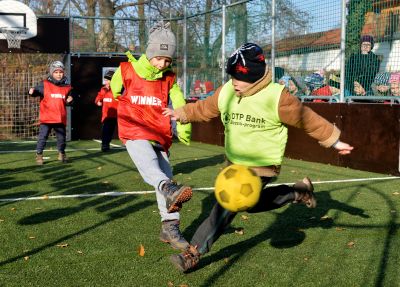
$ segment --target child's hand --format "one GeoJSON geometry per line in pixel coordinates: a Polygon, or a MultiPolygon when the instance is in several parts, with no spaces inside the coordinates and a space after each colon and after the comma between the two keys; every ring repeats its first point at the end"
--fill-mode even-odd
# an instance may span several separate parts
{"type": "Polygon", "coordinates": [[[72,102],[73,98],[72,96],[68,96],[66,100],[67,104],[68,103],[72,102]]]}
{"type": "Polygon", "coordinates": [[[98,105],[96,106],[102,106],[102,102],[100,101],[99,100],[96,104],[98,105]]]}
{"type": "Polygon", "coordinates": [[[179,121],[179,115],[175,113],[175,111],[169,108],[164,108],[162,114],[166,117],[170,116],[172,120],[174,120],[179,121]]]}
{"type": "Polygon", "coordinates": [[[337,152],[342,155],[350,154],[353,149],[353,147],[346,143],[339,141],[333,147],[340,152],[337,152]]]}
{"type": "Polygon", "coordinates": [[[28,95],[32,95],[34,92],[34,88],[32,88],[34,87],[30,88],[28,93],[30,94],[28,95]]]}

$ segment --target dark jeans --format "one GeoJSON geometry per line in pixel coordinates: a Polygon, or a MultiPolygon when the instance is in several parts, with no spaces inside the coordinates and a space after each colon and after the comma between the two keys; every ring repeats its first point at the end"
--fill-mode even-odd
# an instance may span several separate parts
{"type": "MultiPolygon", "coordinates": [[[[225,209],[217,203],[213,207],[210,214],[201,224],[197,229],[191,241],[192,246],[197,246],[198,251],[202,254],[206,253],[210,250],[212,245],[223,233],[227,229],[237,213],[232,212],[225,209]]],[[[272,180],[272,178],[262,177],[262,181],[264,187],[260,195],[260,199],[256,205],[246,212],[252,213],[263,212],[276,209],[294,201],[295,197],[294,189],[290,186],[284,185],[269,187],[264,186],[272,180]]]]}
{"type": "Polygon", "coordinates": [[[52,129],[54,129],[56,135],[57,141],[57,148],[59,152],[64,154],[65,153],[66,143],[66,129],[65,125],[61,123],[55,124],[45,124],[41,123],[39,128],[39,132],[36,150],[38,154],[42,154],[44,149],[45,148],[48,137],[52,129]]]}
{"type": "Polygon", "coordinates": [[[110,147],[110,143],[112,139],[115,129],[117,125],[117,119],[115,118],[107,118],[103,121],[102,128],[102,138],[101,149],[104,150],[108,150],[110,147]]]}

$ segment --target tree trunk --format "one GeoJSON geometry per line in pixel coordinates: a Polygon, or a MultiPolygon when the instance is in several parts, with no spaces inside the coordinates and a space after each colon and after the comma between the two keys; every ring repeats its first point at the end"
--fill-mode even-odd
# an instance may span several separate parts
{"type": "MultiPolygon", "coordinates": [[[[87,19],[87,30],[88,44],[87,51],[96,51],[96,41],[94,25],[95,27],[95,20],[91,18],[87,19]]],[[[88,12],[87,10],[87,16],[92,17],[94,17],[96,14],[95,10],[96,6],[96,0],[86,0],[88,12]]]]}
{"type": "Polygon", "coordinates": [[[140,19],[139,24],[139,42],[140,52],[144,53],[146,48],[146,32],[145,17],[144,0],[139,0],[138,3],[138,18],[140,19]]]}
{"type": "MultiPolygon", "coordinates": [[[[211,13],[207,13],[205,16],[204,25],[204,47],[203,58],[201,62],[201,68],[205,68],[209,66],[210,66],[210,61],[209,63],[210,55],[210,37],[211,17],[211,13]]],[[[212,8],[212,0],[207,0],[206,3],[206,11],[210,11],[212,8]]]]}
{"type": "MultiPolygon", "coordinates": [[[[103,52],[113,52],[118,50],[114,41],[115,37],[115,33],[114,22],[112,19],[101,19],[101,28],[98,39],[98,50],[96,51],[103,52]]],[[[100,9],[100,17],[114,17],[115,13],[115,10],[113,6],[113,2],[110,0],[99,1],[100,9]]]]}

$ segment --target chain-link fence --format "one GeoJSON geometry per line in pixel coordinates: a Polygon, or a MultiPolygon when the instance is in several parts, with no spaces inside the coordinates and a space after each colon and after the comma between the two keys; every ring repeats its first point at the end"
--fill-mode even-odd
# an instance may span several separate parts
{"type": "MultiPolygon", "coordinates": [[[[109,14],[104,12],[107,7],[99,6],[88,7],[88,3],[102,5],[111,1],[32,1],[28,3],[38,16],[59,15],[70,18],[70,54],[108,55],[121,54],[130,49],[136,55],[145,53],[148,31],[159,20],[169,21],[178,41],[176,57],[173,66],[186,97],[191,99],[206,98],[220,85],[228,79],[224,71],[225,61],[237,47],[246,42],[255,42],[263,48],[275,81],[285,85],[291,92],[303,101],[338,102],[399,103],[400,95],[400,0],[251,0],[213,1],[205,0],[176,2],[177,8],[169,7],[169,13],[165,13],[166,1],[142,1],[142,6],[137,5],[128,11],[114,7],[109,14]],[[77,8],[76,3],[82,3],[84,9],[77,8]]],[[[129,5],[129,0],[120,2],[129,5]]]]}

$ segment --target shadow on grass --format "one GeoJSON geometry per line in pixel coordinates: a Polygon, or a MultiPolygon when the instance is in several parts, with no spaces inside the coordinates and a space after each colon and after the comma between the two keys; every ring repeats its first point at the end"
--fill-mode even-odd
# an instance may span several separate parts
{"type": "MultiPolygon", "coordinates": [[[[0,262],[0,266],[6,265],[22,259],[26,256],[31,256],[47,249],[55,246],[77,236],[80,236],[106,224],[110,223],[116,219],[124,217],[132,213],[137,212],[148,207],[153,204],[153,201],[148,201],[146,200],[127,207],[123,209],[109,213],[108,216],[109,218],[100,222],[96,223],[91,226],[70,234],[62,237],[49,243],[42,246],[38,247],[19,255],[0,262]]],[[[47,213],[44,212],[40,215],[36,217],[29,217],[24,220],[31,224],[36,223],[40,223],[43,217],[47,215],[54,215],[53,219],[61,217],[57,214],[66,210],[67,214],[62,215],[67,216],[71,214],[71,210],[65,209],[58,209],[47,213]]],[[[96,204],[106,199],[103,198],[95,200],[96,204]]],[[[78,210],[72,210],[75,212],[78,210]]]]}
{"type": "Polygon", "coordinates": [[[208,157],[190,161],[186,161],[178,163],[173,166],[175,175],[176,174],[180,173],[184,174],[187,174],[199,169],[210,166],[214,166],[222,163],[226,160],[224,155],[216,155],[214,156],[208,157]]]}
{"type": "MultiPolygon", "coordinates": [[[[318,205],[316,209],[308,209],[303,206],[293,204],[281,213],[276,213],[272,211],[276,215],[276,219],[274,223],[259,234],[251,238],[223,248],[213,254],[202,259],[196,269],[200,269],[213,262],[229,258],[228,262],[217,272],[205,280],[201,286],[210,286],[236,262],[240,260],[243,254],[259,244],[269,239],[271,245],[275,248],[290,248],[299,245],[304,241],[306,234],[303,230],[310,228],[331,228],[335,226],[333,219],[329,218],[325,220],[320,220],[328,211],[333,209],[351,214],[355,216],[365,217],[369,217],[363,210],[338,201],[331,198],[329,191],[322,191],[317,193],[318,205]]],[[[209,198],[206,198],[205,205],[208,209],[207,215],[211,208],[209,198]]],[[[206,216],[201,215],[195,222],[198,223],[205,219],[206,216]]],[[[192,232],[192,226],[188,229],[192,232]]]]}

